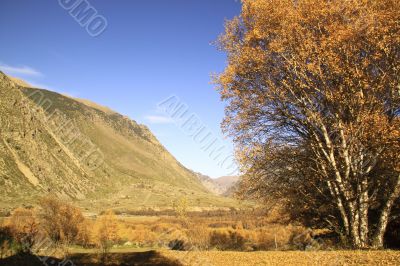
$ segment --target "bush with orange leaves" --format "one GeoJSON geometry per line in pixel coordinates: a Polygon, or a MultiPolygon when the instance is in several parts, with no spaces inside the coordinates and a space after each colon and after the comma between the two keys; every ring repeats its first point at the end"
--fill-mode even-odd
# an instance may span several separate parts
{"type": "Polygon", "coordinates": [[[89,219],[85,219],[78,227],[78,233],[76,237],[75,244],[79,245],[85,248],[90,248],[95,246],[94,241],[92,241],[92,235],[93,231],[94,223],[93,221],[89,219]]]}
{"type": "Polygon", "coordinates": [[[39,223],[34,209],[18,208],[14,210],[10,218],[9,225],[10,230],[13,240],[16,245],[16,251],[19,253],[31,253],[33,247],[37,241],[37,237],[39,233],[39,223]]]}
{"type": "Polygon", "coordinates": [[[76,241],[80,230],[81,226],[85,220],[79,208],[73,206],[67,203],[65,203],[56,198],[50,197],[42,198],[39,203],[40,207],[39,216],[41,222],[41,226],[46,233],[53,242],[57,245],[68,245],[76,241]]]}

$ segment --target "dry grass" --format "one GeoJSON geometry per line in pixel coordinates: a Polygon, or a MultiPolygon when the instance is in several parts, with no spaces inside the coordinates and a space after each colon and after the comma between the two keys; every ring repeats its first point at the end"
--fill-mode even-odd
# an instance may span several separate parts
{"type": "MultiPolygon", "coordinates": [[[[76,250],[76,252],[71,253],[70,259],[76,266],[83,265],[101,266],[108,265],[135,265],[192,266],[248,266],[267,265],[281,266],[300,265],[314,265],[319,266],[330,265],[334,266],[341,265],[351,266],[354,265],[399,265],[400,259],[400,251],[325,251],[311,252],[289,251],[238,252],[226,251],[181,251],[159,250],[155,251],[145,250],[126,250],[114,251],[108,255],[106,262],[102,261],[98,254],[84,250],[80,251],[76,250]]],[[[0,265],[44,265],[38,261],[36,256],[30,255],[24,255],[29,257],[14,256],[0,261],[0,265]]],[[[50,258],[56,261],[61,261],[60,257],[56,258],[50,258]]]]}
{"type": "Polygon", "coordinates": [[[178,259],[183,265],[220,266],[242,266],[249,265],[253,266],[260,265],[315,265],[319,266],[324,265],[395,265],[400,265],[400,251],[325,251],[311,252],[289,251],[248,252],[194,251],[183,252],[169,251],[163,251],[162,254],[167,257],[174,259],[178,259]]]}

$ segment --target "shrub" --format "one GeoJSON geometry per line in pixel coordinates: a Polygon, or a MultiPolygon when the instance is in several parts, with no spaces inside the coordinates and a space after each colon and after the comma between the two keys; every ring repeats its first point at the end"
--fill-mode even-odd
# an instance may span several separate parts
{"type": "Polygon", "coordinates": [[[239,233],[235,231],[230,231],[226,232],[222,231],[213,231],[210,236],[210,246],[216,248],[220,250],[244,250],[245,246],[245,238],[239,233]]]}
{"type": "Polygon", "coordinates": [[[0,227],[0,259],[3,259],[5,256],[10,255],[12,255],[9,253],[12,253],[13,239],[12,233],[10,228],[8,227],[0,227]]]}
{"type": "Polygon", "coordinates": [[[314,249],[318,249],[318,243],[313,238],[313,233],[310,229],[306,230],[299,228],[298,229],[293,231],[291,236],[290,239],[290,244],[292,248],[301,250],[314,249]]]}
{"type": "Polygon", "coordinates": [[[18,253],[31,253],[33,247],[37,241],[37,237],[39,233],[39,224],[34,210],[32,209],[21,208],[17,208],[12,214],[10,218],[10,226],[9,226],[12,238],[14,243],[15,243],[15,247],[18,253]]]}
{"type": "Polygon", "coordinates": [[[210,242],[210,237],[208,229],[204,226],[201,225],[193,226],[193,227],[187,231],[187,236],[191,246],[195,246],[197,249],[202,250],[206,250],[209,248],[210,242]]]}
{"type": "Polygon", "coordinates": [[[270,225],[267,227],[258,229],[256,232],[257,236],[257,250],[285,250],[289,249],[292,236],[294,230],[298,231],[297,227],[289,226],[274,225],[270,225]]]}
{"type": "Polygon", "coordinates": [[[93,246],[91,240],[91,235],[93,226],[93,222],[89,220],[85,219],[78,227],[78,233],[76,237],[76,244],[86,248],[93,246]]]}
{"type": "Polygon", "coordinates": [[[41,224],[43,228],[46,232],[50,239],[56,244],[63,244],[67,245],[77,241],[77,237],[79,233],[80,227],[84,223],[84,218],[79,208],[73,206],[69,204],[61,202],[59,199],[52,197],[47,197],[40,200],[39,204],[41,208],[40,211],[41,224]]]}
{"type": "Polygon", "coordinates": [[[171,241],[170,241],[168,245],[171,250],[179,250],[181,251],[186,250],[186,245],[184,241],[185,240],[176,239],[171,241]]]}

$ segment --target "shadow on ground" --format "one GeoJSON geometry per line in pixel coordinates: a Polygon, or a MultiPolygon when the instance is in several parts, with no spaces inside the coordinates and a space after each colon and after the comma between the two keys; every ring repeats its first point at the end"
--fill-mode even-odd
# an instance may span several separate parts
{"type": "Polygon", "coordinates": [[[16,255],[0,260],[0,266],[41,266],[45,265],[50,266],[97,266],[106,265],[137,266],[141,265],[146,266],[182,266],[182,264],[178,261],[167,258],[155,251],[149,251],[147,252],[121,253],[115,253],[109,254],[106,260],[103,262],[97,254],[74,254],[69,257],[70,262],[50,257],[39,257],[30,254],[16,255]]]}

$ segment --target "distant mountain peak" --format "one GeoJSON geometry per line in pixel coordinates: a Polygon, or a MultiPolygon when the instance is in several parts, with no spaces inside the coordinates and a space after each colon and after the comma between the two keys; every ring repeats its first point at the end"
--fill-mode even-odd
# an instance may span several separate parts
{"type": "Polygon", "coordinates": [[[239,176],[225,176],[214,179],[208,176],[204,175],[200,173],[196,173],[196,174],[198,178],[207,189],[211,192],[217,195],[232,196],[232,190],[235,186],[239,182],[240,178],[239,176]]]}

